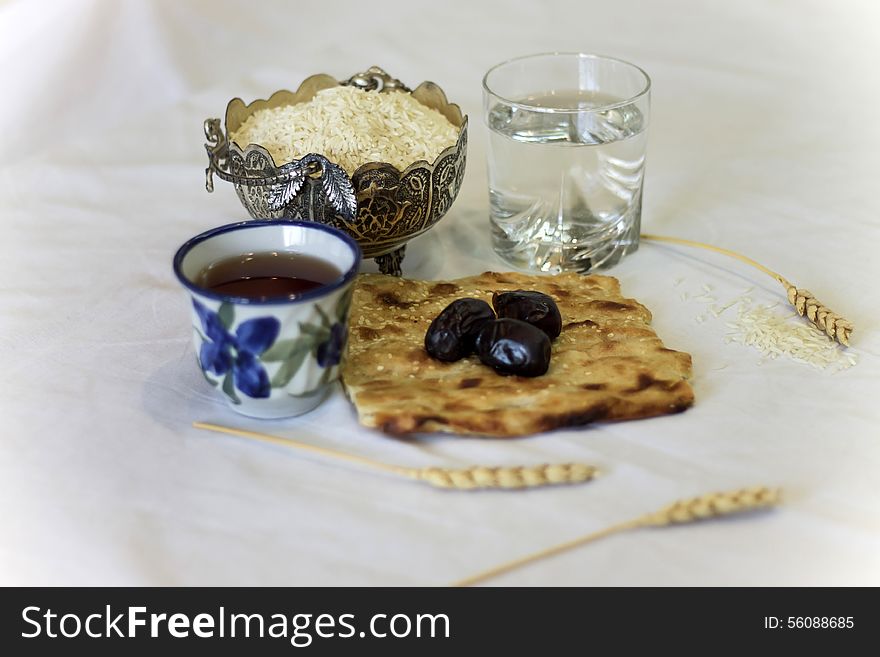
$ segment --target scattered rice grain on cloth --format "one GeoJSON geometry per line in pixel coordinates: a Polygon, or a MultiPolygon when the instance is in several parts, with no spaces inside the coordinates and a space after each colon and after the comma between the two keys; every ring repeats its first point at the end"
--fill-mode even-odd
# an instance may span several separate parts
{"type": "Polygon", "coordinates": [[[737,318],[727,319],[725,325],[729,329],[724,342],[741,344],[758,350],[764,357],[758,364],[784,356],[819,369],[837,372],[856,365],[859,357],[851,350],[846,349],[806,322],[790,309],[784,308],[777,304],[760,305],[754,303],[749,294],[754,288],[745,291],[738,297],[723,304],[710,294],[712,288],[705,285],[699,294],[687,295],[692,301],[707,304],[708,310],[694,318],[699,325],[711,318],[721,318],[727,311],[736,308],[737,318]]]}
{"type": "Polygon", "coordinates": [[[341,166],[351,175],[360,166],[369,162],[387,162],[401,170],[419,160],[433,162],[443,150],[455,144],[459,130],[439,112],[422,104],[408,93],[397,91],[384,92],[366,91],[354,87],[338,86],[319,91],[312,100],[294,105],[260,110],[251,115],[230,138],[242,148],[250,144],[259,144],[268,150],[277,166],[310,153],[321,154],[341,166]]]}
{"type": "Polygon", "coordinates": [[[857,357],[805,322],[794,313],[781,313],[775,305],[758,305],[752,306],[747,302],[740,302],[736,321],[726,323],[730,331],[725,340],[755,347],[765,358],[774,359],[782,355],[820,369],[831,368],[832,372],[850,368],[857,363],[857,357]]]}

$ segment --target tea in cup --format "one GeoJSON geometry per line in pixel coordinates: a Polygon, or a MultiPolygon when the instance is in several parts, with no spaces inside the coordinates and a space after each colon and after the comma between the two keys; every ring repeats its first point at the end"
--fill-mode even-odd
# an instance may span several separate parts
{"type": "Polygon", "coordinates": [[[190,239],[176,253],[173,264],[175,273],[190,295],[195,350],[200,368],[208,382],[223,393],[232,410],[256,418],[279,418],[299,415],[315,408],[324,398],[337,377],[347,334],[347,323],[353,283],[361,260],[361,251],[353,239],[341,231],[317,222],[278,220],[253,220],[218,227],[190,239]]]}

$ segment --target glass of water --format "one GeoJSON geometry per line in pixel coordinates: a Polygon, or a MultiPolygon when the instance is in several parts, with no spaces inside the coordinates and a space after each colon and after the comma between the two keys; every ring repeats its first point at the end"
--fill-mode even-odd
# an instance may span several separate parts
{"type": "Polygon", "coordinates": [[[611,266],[638,247],[642,193],[650,103],[650,78],[641,68],[619,59],[579,53],[549,53],[516,58],[492,67],[483,79],[484,117],[489,129],[488,170],[492,240],[496,252],[514,268],[542,272],[588,271],[611,266]]]}

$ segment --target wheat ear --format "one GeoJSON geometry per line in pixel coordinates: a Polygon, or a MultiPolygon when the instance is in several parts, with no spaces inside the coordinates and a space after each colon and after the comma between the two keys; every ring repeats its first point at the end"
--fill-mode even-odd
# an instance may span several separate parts
{"type": "Polygon", "coordinates": [[[599,473],[594,466],[578,463],[530,466],[496,467],[476,466],[464,469],[446,469],[437,467],[410,469],[408,475],[441,488],[469,489],[490,488],[516,489],[549,485],[581,483],[592,479],[599,473]]]}
{"type": "Polygon", "coordinates": [[[853,324],[831,310],[816,299],[809,291],[802,288],[798,288],[778,273],[743,255],[730,250],[700,242],[678,238],[649,234],[640,234],[641,239],[673,243],[709,250],[737,259],[756,268],[772,277],[785,287],[789,303],[797,310],[798,314],[805,317],[813,325],[832,339],[848,347],[850,335],[854,329],[853,324]]]}
{"type": "Polygon", "coordinates": [[[761,486],[725,492],[718,492],[675,502],[654,513],[645,515],[638,519],[639,526],[652,526],[657,527],[691,522],[774,507],[779,504],[781,497],[781,490],[761,486]]]}
{"type": "Polygon", "coordinates": [[[461,490],[493,489],[518,489],[552,485],[582,483],[593,479],[598,473],[598,469],[591,465],[576,463],[550,465],[497,467],[477,466],[461,469],[450,469],[435,467],[415,468],[390,464],[360,456],[263,433],[226,427],[202,422],[194,422],[193,426],[197,428],[261,441],[285,447],[314,453],[326,457],[343,460],[419,481],[441,488],[461,490]]]}
{"type": "Polygon", "coordinates": [[[781,495],[779,490],[766,487],[755,487],[725,492],[718,492],[676,502],[657,511],[551,547],[508,562],[455,582],[452,586],[470,586],[534,562],[572,549],[622,531],[648,527],[660,527],[694,522],[724,516],[769,508],[779,504],[781,495]]]}

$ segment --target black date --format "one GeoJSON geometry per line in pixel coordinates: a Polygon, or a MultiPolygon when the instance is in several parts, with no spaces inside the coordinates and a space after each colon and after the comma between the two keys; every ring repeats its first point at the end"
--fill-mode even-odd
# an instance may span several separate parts
{"type": "Polygon", "coordinates": [[[491,307],[485,301],[473,298],[462,298],[452,302],[432,321],[425,336],[425,348],[430,355],[438,360],[450,362],[458,360],[474,352],[476,336],[485,324],[495,319],[495,315],[491,307]]]}
{"type": "Polygon", "coordinates": [[[528,323],[544,331],[551,340],[556,338],[561,333],[562,321],[560,312],[554,300],[548,295],[535,291],[516,290],[508,292],[497,292],[493,294],[493,305],[499,318],[508,318],[517,319],[528,323]]]}
{"type": "Polygon", "coordinates": [[[543,375],[548,370],[551,354],[551,346],[549,337],[545,332],[526,322],[517,319],[501,318],[484,325],[477,336],[476,343],[476,352],[481,362],[493,368],[500,374],[534,377],[543,375]]]}

